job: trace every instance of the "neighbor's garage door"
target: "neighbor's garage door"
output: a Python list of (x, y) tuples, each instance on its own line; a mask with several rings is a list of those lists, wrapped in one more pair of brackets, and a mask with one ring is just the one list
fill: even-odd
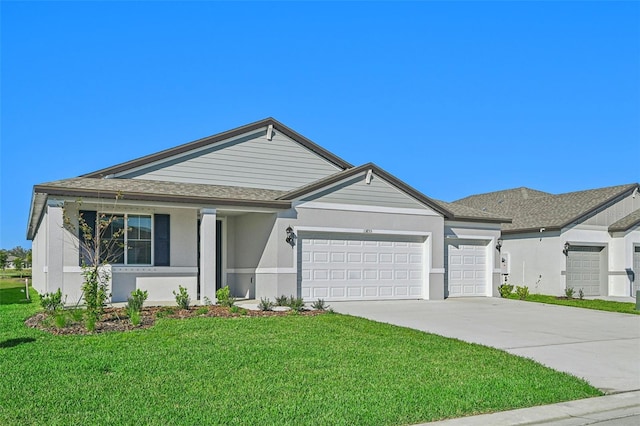
[(640, 246), (636, 246), (634, 250), (633, 256), (635, 280), (634, 283), (634, 290), (632, 295), (630, 296), (635, 297), (636, 295), (636, 291), (640, 290)]
[(571, 246), (568, 253), (567, 262), (567, 288), (571, 287), (575, 290), (575, 295), (578, 295), (579, 290), (582, 289), (585, 296), (597, 296), (601, 294), (600, 285), (600, 255), (603, 247), (583, 246)]
[(298, 265), (300, 285), (302, 296), (305, 300), (324, 299), (328, 301), (354, 300), (416, 299), (422, 297), (423, 277), (424, 237), (404, 236), (333, 234), (302, 234), (299, 242)]
[(447, 279), (448, 297), (477, 296), (487, 296), (487, 251), (488, 241), (482, 240), (454, 239), (447, 239)]

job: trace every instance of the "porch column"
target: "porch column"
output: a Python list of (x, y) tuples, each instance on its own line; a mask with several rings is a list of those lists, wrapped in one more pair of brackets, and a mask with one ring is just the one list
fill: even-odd
[(199, 278), (200, 282), (200, 300), (203, 301), (206, 296), (215, 304), (216, 278), (216, 209), (201, 209), (200, 234), (200, 274)]
[(60, 202), (50, 201), (47, 207), (47, 225), (46, 248), (46, 259), (47, 271), (45, 292), (54, 292), (61, 288), (64, 299), (65, 292), (63, 286), (64, 275), (63, 271), (64, 263), (63, 255), (64, 249), (63, 208)]

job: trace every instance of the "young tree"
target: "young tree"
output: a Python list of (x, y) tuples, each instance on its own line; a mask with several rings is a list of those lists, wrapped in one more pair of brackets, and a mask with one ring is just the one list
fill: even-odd
[[(77, 217), (77, 229), (72, 221), (65, 210), (64, 215), (65, 227), (70, 230), (79, 230), (78, 249), (80, 253), (83, 281), (81, 288), (87, 311), (87, 328), (92, 332), (103, 311), (103, 307), (110, 296), (108, 289), (111, 276), (107, 266), (121, 258), (124, 251), (124, 235), (125, 231), (123, 217), (113, 214), (109, 215), (103, 213), (96, 216), (95, 221), (85, 219), (79, 210)], [(116, 202), (121, 197), (117, 195)]]

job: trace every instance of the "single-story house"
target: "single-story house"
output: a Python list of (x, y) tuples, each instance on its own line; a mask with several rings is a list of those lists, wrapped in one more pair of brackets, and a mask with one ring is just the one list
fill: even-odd
[(187, 288), (192, 300), (215, 300), (215, 290), (227, 284), (236, 297), (257, 298), (294, 295), (309, 300), (441, 299), (451, 296), (496, 296), (501, 277), (497, 246), (501, 225), (510, 219), (464, 206), (431, 199), (372, 163), (355, 167), (274, 119), (270, 118), (77, 177), (34, 185), (26, 238), (33, 241), (33, 286), (41, 293), (61, 290), (73, 302), (81, 297), (82, 232), (77, 231), (79, 216), (92, 225), (104, 215), (115, 218), (116, 228), (126, 230), (121, 237), (122, 249), (110, 263), (112, 302), (124, 301), (134, 289), (148, 290), (150, 301), (175, 300), (172, 293), (180, 285)]
[(552, 194), (527, 188), (519, 188), (469, 196), (453, 203), (512, 218), (512, 222), (502, 224), (501, 254), (503, 271), (512, 284), (527, 285), (532, 292), (555, 295), (564, 295), (567, 288), (573, 288), (576, 297), (581, 289), (585, 296), (635, 296), (635, 292), (640, 289), (640, 184), (635, 183), (624, 185), (560, 194)]

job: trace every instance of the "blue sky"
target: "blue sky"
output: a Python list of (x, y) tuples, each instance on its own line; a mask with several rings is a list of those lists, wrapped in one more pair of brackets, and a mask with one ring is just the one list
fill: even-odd
[(431, 197), (451, 201), (467, 195), (522, 186), (558, 193), (640, 181), (640, 2), (283, 2), (0, 2), (1, 23), (0, 247), (31, 246), (24, 238), (33, 184), (73, 177), (271, 116), (355, 165), (371, 161)]

